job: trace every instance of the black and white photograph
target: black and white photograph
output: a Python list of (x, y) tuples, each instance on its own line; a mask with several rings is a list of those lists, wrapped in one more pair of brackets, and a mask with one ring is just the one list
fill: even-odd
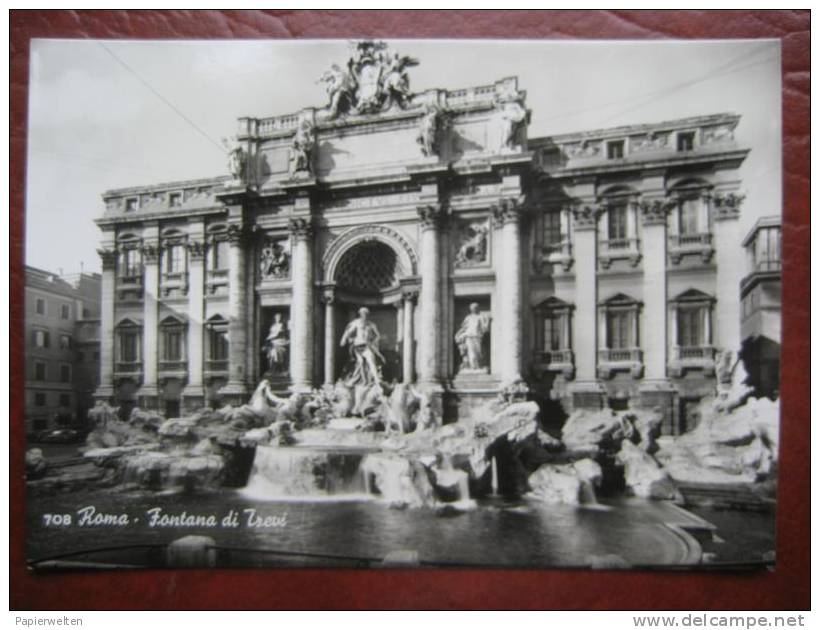
[(598, 41), (346, 39), (226, 41), (33, 39), (30, 50), (25, 229), (26, 562), (31, 570), (284, 567), (733, 570), (774, 568), (780, 403), (782, 158), (780, 41), (776, 40)]

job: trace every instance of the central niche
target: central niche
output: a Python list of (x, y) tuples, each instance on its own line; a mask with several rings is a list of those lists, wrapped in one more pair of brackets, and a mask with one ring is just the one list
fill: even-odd
[(395, 252), (387, 245), (378, 241), (368, 241), (355, 246), (345, 253), (339, 264), (336, 281), (338, 287), (354, 293), (367, 294), (379, 293), (396, 285), (398, 281), (397, 274), (397, 258)]

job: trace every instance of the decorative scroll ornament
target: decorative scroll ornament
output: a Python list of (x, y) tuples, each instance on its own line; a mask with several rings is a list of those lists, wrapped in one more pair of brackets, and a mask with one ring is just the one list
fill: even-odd
[(329, 98), (328, 108), (329, 118), (333, 119), (343, 114), (370, 114), (388, 110), (395, 104), (402, 108), (406, 108), (412, 98), (406, 68), (418, 65), (418, 60), (408, 56), (401, 56), (397, 53), (390, 54), (387, 44), (381, 41), (362, 40), (351, 44), (351, 54), (344, 69), (335, 64), (319, 78), (319, 82), (324, 84)]
[(405, 301), (416, 302), (418, 299), (420, 294), (420, 290), (418, 286), (408, 286), (402, 288), (402, 296)]

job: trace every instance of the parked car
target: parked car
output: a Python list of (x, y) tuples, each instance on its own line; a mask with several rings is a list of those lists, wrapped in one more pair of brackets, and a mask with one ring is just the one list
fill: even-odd
[(57, 429), (48, 432), (40, 437), (39, 441), (43, 443), (61, 443), (66, 444), (78, 442), (82, 440), (82, 434), (78, 431), (71, 429)]

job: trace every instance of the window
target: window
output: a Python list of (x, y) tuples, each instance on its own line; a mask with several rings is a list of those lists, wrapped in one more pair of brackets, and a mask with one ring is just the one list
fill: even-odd
[(34, 376), (35, 380), (39, 381), (43, 381), (47, 380), (46, 371), (46, 362), (38, 361), (34, 363)]
[(71, 398), (70, 394), (62, 393), (59, 397), (59, 407), (71, 408)]
[(680, 132), (677, 136), (677, 152), (683, 152), (690, 151), (694, 149), (695, 132)]
[(119, 356), (119, 361), (123, 363), (137, 363), (140, 359), (140, 329), (135, 325), (131, 324), (127, 324), (120, 327), (118, 334), (119, 340), (118, 344)]
[(182, 193), (178, 192), (169, 193), (169, 206), (173, 208), (174, 207), (180, 207), (182, 204)]
[(135, 212), (139, 206), (139, 202), (138, 198), (127, 198), (125, 201), (125, 212)]
[(97, 351), (96, 350), (93, 354), (93, 359), (95, 360), (99, 360), (100, 357), (100, 353)]
[(211, 270), (218, 270), (227, 269), (228, 265), (228, 251), (229, 245), (227, 240), (213, 240), (208, 250), (209, 259), (208, 264), (208, 268)]
[(43, 392), (35, 392), (34, 397), (34, 405), (37, 407), (42, 407), (46, 406), (46, 394)]
[(544, 314), (543, 325), (543, 342), (542, 349), (547, 351), (552, 350), (560, 350), (563, 346), (563, 316), (554, 312), (549, 312)]
[(617, 141), (611, 141), (607, 143), (607, 159), (620, 159), (624, 157), (624, 140), (619, 140)]
[(229, 345), (227, 334), (227, 329), (226, 325), (215, 324), (210, 326), (208, 330), (208, 359), (212, 361), (225, 361), (228, 359)]
[(71, 366), (68, 364), (60, 364), (60, 383), (71, 383)]
[(629, 311), (614, 310), (607, 313), (607, 347), (610, 349), (626, 349), (634, 347), (633, 326), (633, 313)]
[(60, 313), (60, 317), (62, 320), (66, 320), (70, 319), (70, 306), (66, 304), (62, 304), (61, 306)]
[(37, 315), (42, 315), (42, 316), (46, 315), (46, 300), (43, 298), (36, 298), (36, 305), (35, 307)]
[(679, 233), (682, 235), (693, 235), (701, 232), (699, 217), (703, 201), (698, 198), (688, 198), (681, 201), (679, 209)]
[(162, 323), (161, 330), (161, 360), (168, 362), (178, 362), (184, 360), (185, 336), (185, 328), (183, 324), (177, 320), (173, 319), (167, 319)]
[(82, 318), (86, 319), (91, 318), (91, 312), (89, 308), (85, 307), (83, 307), (82, 312)]
[(570, 313), (572, 306), (553, 296), (536, 306), (534, 310), (535, 334), (535, 343), (534, 352), (536, 362), (542, 364), (571, 363), (570, 345)]
[(64, 350), (72, 348), (72, 340), (71, 336), (63, 334), (64, 335), (60, 335), (60, 348)]
[(33, 337), (34, 345), (39, 348), (50, 348), (50, 334), (48, 331), (38, 330), (34, 330)]
[(141, 275), (141, 256), (139, 250), (134, 247), (122, 250), (120, 261), (120, 267), (119, 269), (121, 277), (132, 277)]
[(185, 267), (184, 248), (180, 243), (166, 247), (165, 252), (165, 269), (166, 273), (176, 273), (183, 272)]
[(690, 289), (676, 298), (674, 303), (676, 323), (675, 338), (676, 345), (682, 349), (679, 354), (681, 359), (702, 358), (703, 352), (695, 350), (711, 346), (711, 307), (713, 300), (709, 295), (695, 289)]
[(608, 219), (608, 237), (610, 241), (615, 240), (622, 240), (628, 238), (627, 204), (620, 203), (609, 207), (607, 215)]
[(548, 211), (543, 214), (543, 244), (545, 247), (556, 246), (562, 242), (561, 223), (561, 215), (560, 211)]
[(773, 228), (760, 229), (753, 244), (753, 252), (756, 270), (763, 271), (771, 271), (780, 269), (781, 252), (781, 232), (779, 227)]
[(85, 357), (84, 353), (82, 351), (78, 351), (77, 354), (77, 361), (78, 363), (82, 363), (84, 361)]

